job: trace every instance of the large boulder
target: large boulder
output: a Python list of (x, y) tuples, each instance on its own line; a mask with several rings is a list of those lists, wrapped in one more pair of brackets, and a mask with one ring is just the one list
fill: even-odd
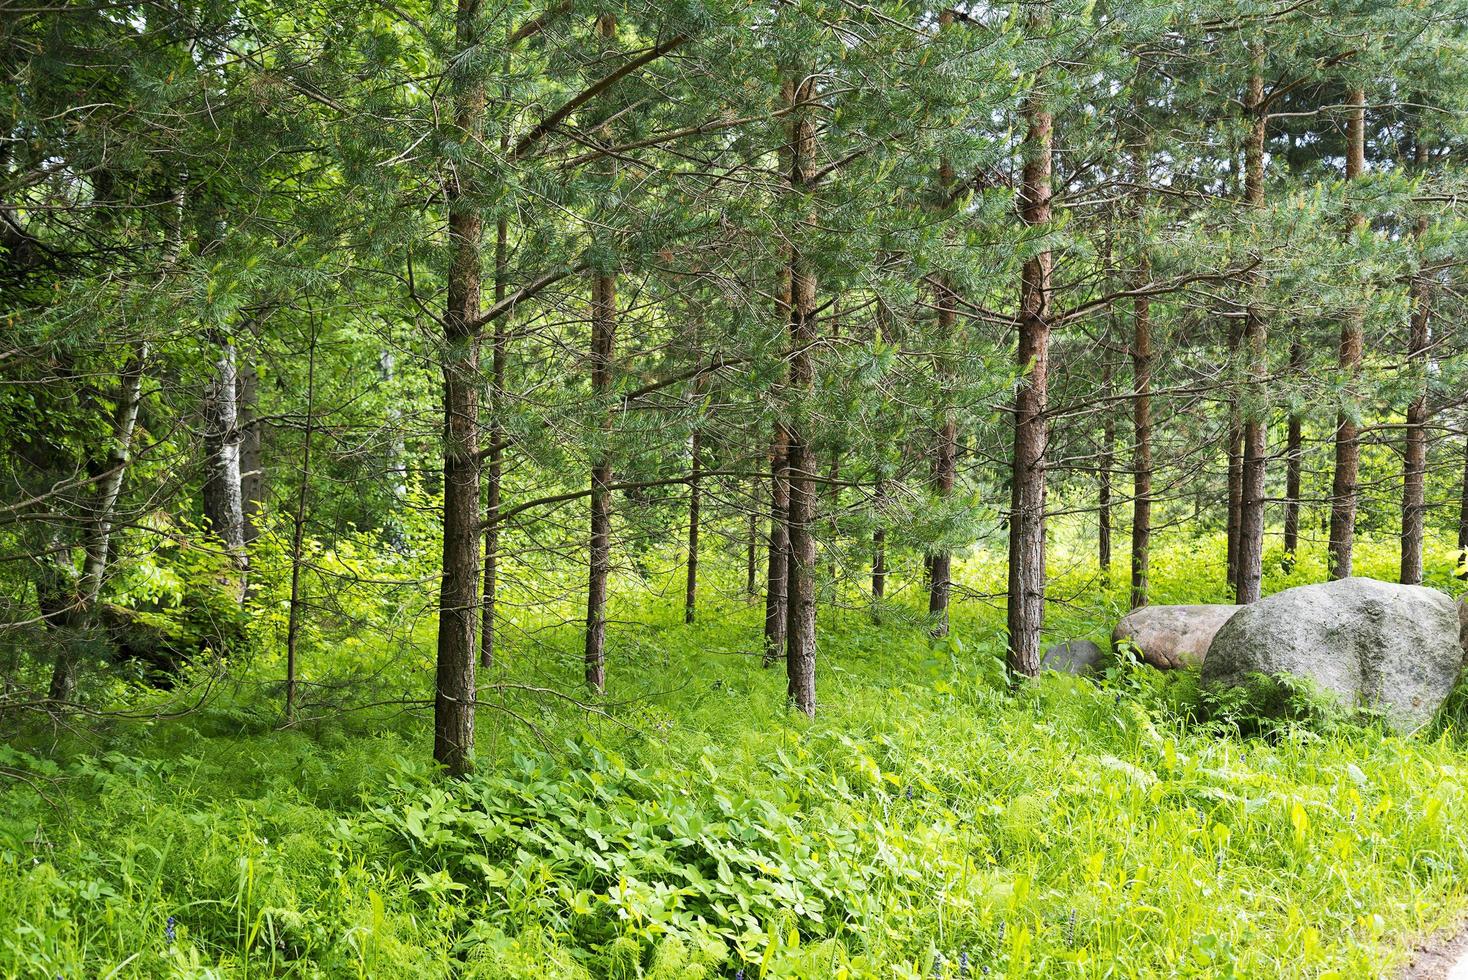
[(1071, 640), (1051, 646), (1045, 653), (1041, 661), (1041, 669), (1078, 675), (1090, 674), (1095, 671), (1103, 655), (1102, 647), (1090, 640)]
[(1160, 669), (1169, 670), (1202, 664), (1219, 629), (1242, 607), (1235, 605), (1147, 605), (1131, 612), (1121, 619), (1112, 634), (1113, 645), (1128, 640), (1138, 648), (1145, 662)]
[(1468, 596), (1466, 596), (1458, 603), (1459, 628), (1460, 643), (1465, 652), (1465, 656), (1468, 656)]
[(1370, 706), (1381, 710), (1389, 724), (1399, 731), (1412, 731), (1430, 721), (1458, 679), (1465, 655), (1459, 636), (1459, 614), (1452, 599), (1438, 590), (1355, 577), (1332, 582), (1291, 588), (1250, 605), (1233, 617), (1219, 632), (1203, 666), (1203, 682), (1230, 685), (1243, 683), (1249, 674), (1288, 675), (1306, 679), (1347, 707)]

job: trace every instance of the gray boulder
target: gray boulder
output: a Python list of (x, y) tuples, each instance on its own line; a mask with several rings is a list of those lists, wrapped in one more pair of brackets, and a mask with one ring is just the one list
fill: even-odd
[(1102, 647), (1090, 640), (1071, 640), (1051, 646), (1045, 653), (1041, 662), (1041, 669), (1079, 675), (1090, 674), (1096, 669), (1103, 654)]
[(1235, 605), (1195, 605), (1147, 606), (1134, 610), (1121, 619), (1112, 634), (1113, 645), (1128, 639), (1138, 647), (1145, 662), (1159, 669), (1168, 670), (1201, 664), (1220, 628), (1242, 607)]
[(1463, 600), (1458, 603), (1458, 614), (1460, 627), (1459, 631), (1460, 643), (1465, 652), (1465, 656), (1468, 656), (1468, 596), (1465, 596)]
[(1381, 709), (1391, 727), (1408, 733), (1431, 720), (1459, 677), (1465, 654), (1459, 638), (1459, 614), (1452, 599), (1438, 590), (1356, 577), (1288, 589), (1244, 608), (1219, 631), (1202, 669), (1204, 683), (1235, 685), (1243, 682), (1248, 674), (1291, 675), (1309, 680), (1348, 707), (1371, 706)]

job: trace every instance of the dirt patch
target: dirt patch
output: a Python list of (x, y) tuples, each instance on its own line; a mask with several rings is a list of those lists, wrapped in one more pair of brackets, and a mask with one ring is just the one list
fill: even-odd
[(1457, 925), (1423, 941), (1414, 951), (1411, 961), (1401, 974), (1401, 980), (1448, 980), (1454, 966), (1461, 961), (1468, 961), (1468, 923), (1460, 921)]

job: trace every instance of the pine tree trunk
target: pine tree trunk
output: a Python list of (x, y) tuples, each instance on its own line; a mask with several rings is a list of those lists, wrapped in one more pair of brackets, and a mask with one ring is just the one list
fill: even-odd
[[(1358, 491), (1359, 455), (1359, 428), (1350, 410), (1341, 410), (1337, 419), (1328, 562), (1330, 576), (1335, 580), (1353, 575), (1353, 547)], [(1364, 173), (1364, 113), (1365, 97), (1362, 88), (1349, 92), (1348, 101), (1351, 107), (1347, 129), (1346, 181), (1353, 181)], [(1344, 374), (1354, 381), (1360, 370), (1364, 343), (1362, 315), (1352, 310), (1347, 316), (1341, 332), (1339, 362)], [(1357, 215), (1351, 218), (1349, 233), (1353, 234), (1364, 225), (1364, 217)]]
[[(1235, 588), (1238, 569), (1238, 552), (1243, 476), (1243, 430), (1236, 394), (1230, 385), (1229, 396), (1229, 421), (1227, 435), (1227, 503), (1226, 528), (1226, 576), (1228, 587), (1231, 591)], [(1237, 355), (1242, 332), (1237, 321), (1231, 319), (1229, 323), (1228, 358), (1231, 371)]]
[[(486, 495), (486, 523), (483, 546), (482, 604), (480, 632), (480, 665), (487, 669), (493, 666), (497, 636), (496, 616), (499, 578), (499, 547), (500, 531), (499, 514), (502, 502), (502, 482), (505, 435), (502, 419), (504, 409), (509, 317), (500, 317), (494, 322), (491, 346), (490, 439)], [(503, 301), (507, 286), (506, 278), (508, 257), (508, 221), (501, 217), (496, 229), (494, 298), (496, 303)], [(507, 135), (502, 141), (502, 150), (508, 145)]]
[(746, 574), (745, 593), (747, 597), (752, 599), (757, 593), (757, 563), (758, 517), (752, 510), (748, 516), (748, 525), (746, 555)]
[(295, 722), (298, 700), (298, 646), (303, 607), (301, 588), (301, 574), (303, 563), (303, 546), (311, 472), (310, 468), (312, 444), (314, 431), (315, 377), (317, 346), (316, 324), (312, 323), (308, 357), (308, 371), (306, 397), (306, 414), (298, 491), (292, 523), (291, 574), (286, 641), (287, 655), (285, 690), (285, 715), (287, 722)]
[[(808, 717), (816, 713), (815, 669), (816, 653), (816, 544), (815, 535), (817, 462), (811, 441), (805, 409), (814, 387), (814, 348), (819, 339), (816, 310), (817, 282), (814, 268), (797, 243), (792, 243), (790, 257), (791, 298), (789, 327), (788, 438), (789, 507), (788, 514), (789, 558), (786, 666), (788, 701)], [(817, 150), (815, 121), (808, 107), (791, 112), (788, 149), (789, 185), (794, 194), (802, 195), (813, 190), (813, 172)], [(815, 97), (815, 80), (806, 76), (797, 85), (786, 85), (789, 106), (795, 107)], [(801, 220), (813, 223), (814, 215), (805, 215)]]
[[(1130, 608), (1140, 608), (1148, 603), (1153, 467), (1152, 456), (1151, 380), (1153, 363), (1150, 298), (1139, 292), (1133, 299), (1133, 334), (1131, 348), (1133, 375), (1132, 421), (1133, 425), (1133, 499), (1130, 550)], [(1151, 276), (1151, 257), (1147, 248), (1145, 212), (1150, 175), (1150, 151), (1144, 116), (1146, 108), (1145, 98), (1139, 89), (1137, 104), (1139, 134), (1132, 149), (1132, 170), (1136, 188), (1132, 204), (1137, 246), (1133, 285), (1139, 291)]]
[[(1460, 512), (1458, 530), (1458, 548), (1468, 553), (1468, 438), (1465, 438), (1463, 476), (1460, 487)], [(1464, 554), (1465, 565), (1468, 565), (1468, 554)]]
[[(1245, 311), (1243, 345), (1248, 364), (1250, 390), (1243, 413), (1243, 454), (1240, 478), (1239, 520), (1235, 587), (1236, 603), (1249, 604), (1261, 598), (1263, 541), (1265, 523), (1267, 410), (1264, 406), (1267, 371), (1267, 327), (1262, 310), (1253, 294), (1260, 288), (1256, 276), (1251, 276), (1245, 288), (1251, 293)], [(1264, 204), (1264, 156), (1267, 122), (1264, 103), (1264, 84), (1261, 75), (1250, 76), (1246, 109), (1251, 118), (1251, 130), (1246, 144), (1245, 195), (1247, 206), (1259, 210)]]
[(1104, 583), (1109, 583), (1112, 558), (1112, 533), (1111, 520), (1112, 498), (1112, 470), (1114, 465), (1116, 434), (1115, 418), (1110, 401), (1113, 393), (1113, 371), (1108, 352), (1102, 371), (1102, 393), (1105, 400), (1102, 423), (1102, 443), (1099, 463), (1098, 514), (1098, 566)]
[(685, 603), (684, 619), (686, 624), (691, 624), (695, 621), (699, 556), (699, 539), (701, 499), (700, 475), (702, 466), (700, 430), (695, 426), (690, 439), (691, 467), (688, 516), (689, 520), (687, 548)]
[[(613, 470), (609, 444), (613, 418), (605, 402), (611, 392), (617, 318), (616, 274), (609, 270), (600, 270), (592, 277), (591, 341), (592, 391), (594, 400), (606, 410), (601, 426), (603, 443), (602, 455), (593, 465), (590, 502), (589, 572), (584, 658), (585, 682), (594, 692), (605, 691), (606, 608), (610, 568)], [(604, 55), (614, 48), (617, 27), (616, 15), (604, 13), (597, 17), (596, 28)]]
[[(1134, 300), (1134, 329), (1132, 356), (1134, 381), (1133, 422), (1135, 448), (1133, 460), (1133, 510), (1131, 540), (1131, 581), (1130, 606), (1134, 609), (1148, 604), (1153, 465), (1152, 458), (1151, 378), (1152, 364), (1150, 301), (1147, 296), (1136, 296)], [(1144, 256), (1138, 267), (1143, 279), (1149, 274), (1149, 264)]]
[[(609, 450), (604, 448), (603, 454), (593, 466), (590, 505), (589, 575), (584, 659), (586, 684), (597, 692), (605, 689), (605, 648), (607, 591), (610, 568), (610, 537), (612, 510), (612, 493), (610, 489), (613, 473)], [(615, 276), (599, 273), (593, 280), (592, 325), (592, 391), (597, 402), (602, 403), (610, 393), (616, 322), (616, 291)], [(606, 414), (602, 424), (603, 438), (610, 437), (611, 415)]]
[[(1284, 549), (1291, 569), (1298, 547), (1301, 500), (1302, 435), (1303, 419), (1297, 411), (1291, 411), (1288, 424), (1286, 455), (1286, 496), (1283, 521)], [(1290, 352), (1290, 370), (1293, 378), (1298, 379), (1303, 370), (1304, 362), (1304, 348), (1297, 334), (1292, 338)]]
[[(952, 495), (956, 480), (957, 436), (956, 416), (947, 394), (942, 392), (941, 424), (936, 433), (932, 478), (934, 491), (940, 500), (947, 501)], [(929, 555), (927, 564), (929, 600), (928, 611), (929, 634), (934, 637), (946, 636), (949, 630), (949, 605), (951, 590), (951, 554), (944, 545)], [(936, 290), (938, 301), (938, 344), (953, 345), (957, 319), (953, 293), (946, 281), (941, 281)], [(938, 374), (940, 385), (945, 385), (951, 372), (948, 366), (940, 361)], [(947, 188), (953, 180), (945, 165), (943, 186)]]
[[(948, 389), (953, 371), (946, 352), (957, 348), (957, 310), (952, 285), (947, 275), (941, 275), (936, 279), (937, 333), (936, 344), (941, 353), (937, 356), (936, 371), (939, 400), (939, 422), (935, 436), (932, 484), (937, 497), (945, 503), (952, 495), (956, 480), (957, 438), (956, 416)], [(929, 554), (927, 562), (929, 600), (928, 611), (929, 634), (937, 639), (949, 633), (949, 605), (951, 590), (951, 554), (945, 543)], [(939, 161), (938, 194), (940, 200), (946, 200), (955, 182), (955, 175), (949, 160)], [(952, 11), (944, 11), (942, 23), (945, 28), (954, 21)]]
[(886, 562), (886, 530), (883, 517), (887, 495), (886, 480), (879, 478), (876, 482), (874, 494), (874, 513), (876, 524), (873, 534), (873, 556), (871, 572), (871, 589), (873, 598), (879, 602), (884, 598), (887, 573)]
[(770, 525), (768, 540), (765, 622), (764, 630), (765, 646), (764, 662), (767, 667), (784, 658), (787, 643), (789, 551), (788, 523), (789, 509), (788, 456), (788, 439), (784, 425), (776, 424), (770, 454), (771, 484)]
[[(1425, 489), (1427, 462), (1427, 424), (1430, 418), (1426, 380), (1426, 361), (1431, 339), (1430, 305), (1431, 293), (1430, 280), (1419, 271), (1412, 284), (1413, 305), (1408, 356), (1413, 375), (1420, 378), (1418, 391), (1407, 409), (1405, 441), (1400, 568), (1400, 582), (1415, 585), (1422, 583), (1425, 512)], [(1414, 170), (1425, 171), (1428, 160), (1428, 145), (1419, 137), (1414, 140)], [(1418, 241), (1427, 233), (1428, 223), (1425, 216), (1419, 218), (1414, 229)]]
[[(1053, 255), (1047, 251), (1027, 260), (1022, 270), (1017, 364), (1026, 375), (1016, 394), (1009, 541), (1007, 664), (1014, 675), (1033, 676), (1038, 673), (1045, 608), (1046, 574), (1045, 527), (1048, 373)], [(1051, 218), (1053, 118), (1037, 88), (1028, 97), (1025, 112), (1027, 128), (1020, 204), (1023, 222), (1033, 227), (1048, 224)]]
[[(445, 181), (451, 258), (448, 272), (442, 371), (444, 380), (443, 543), (443, 573), (439, 605), (434, 726), (434, 759), (455, 778), (472, 772), (474, 766), (476, 637), (475, 633), (478, 592), (481, 468), (478, 439), (479, 413), (479, 348), (477, 320), (480, 306), (482, 225), (466, 169), (453, 167)], [(454, 126), (465, 143), (472, 143), (482, 130), (485, 107), (483, 84), (461, 73), (454, 73)], [(465, 52), (478, 42), (479, 0), (459, 0), (456, 18), (456, 51)]]

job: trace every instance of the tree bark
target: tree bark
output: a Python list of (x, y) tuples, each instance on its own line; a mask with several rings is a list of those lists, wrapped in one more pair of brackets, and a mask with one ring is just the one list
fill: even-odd
[(876, 483), (874, 494), (874, 507), (876, 526), (873, 531), (873, 556), (871, 572), (871, 589), (874, 600), (880, 601), (884, 598), (887, 573), (886, 562), (886, 529), (882, 519), (887, 496), (886, 480), (879, 478)]
[[(788, 435), (789, 508), (788, 515), (789, 557), (786, 667), (788, 701), (805, 715), (813, 717), (816, 710), (815, 672), (816, 650), (816, 544), (814, 532), (816, 505), (815, 481), (817, 464), (808, 427), (807, 405), (814, 389), (814, 348), (818, 340), (816, 272), (797, 241), (790, 249), (791, 296), (789, 330)], [(815, 121), (809, 108), (795, 108), (815, 97), (815, 80), (808, 76), (785, 86), (788, 106), (792, 107), (788, 146), (789, 186), (794, 200), (814, 190), (817, 145)], [(806, 214), (802, 220), (813, 224), (815, 216)]]
[(303, 605), (301, 591), (302, 550), (309, 492), (312, 442), (314, 431), (315, 371), (317, 347), (317, 330), (313, 321), (309, 346), (306, 410), (301, 467), (296, 503), (292, 523), (291, 575), (286, 642), (287, 654), (285, 697), (285, 716), (288, 723), (293, 723), (296, 716), (298, 697), (297, 665), (298, 661), (298, 644)]
[[(586, 685), (598, 692), (605, 690), (605, 648), (607, 591), (610, 568), (610, 545), (613, 471), (609, 448), (603, 448), (602, 454), (593, 466), (590, 503), (589, 575), (584, 657)], [(591, 362), (593, 396), (599, 404), (605, 401), (611, 389), (616, 320), (616, 284), (614, 274), (597, 274), (593, 279)], [(604, 440), (610, 437), (612, 416), (609, 410), (604, 414), (601, 428)]]
[[(593, 399), (603, 407), (601, 457), (593, 464), (590, 501), (589, 572), (584, 655), (584, 675), (587, 686), (598, 693), (605, 690), (606, 605), (610, 570), (610, 543), (613, 502), (612, 491), (613, 470), (609, 443), (612, 429), (612, 414), (605, 402), (611, 391), (617, 319), (616, 273), (608, 268), (593, 272), (591, 310), (591, 362)], [(617, 28), (615, 15), (603, 13), (596, 19), (596, 30), (603, 52), (608, 53), (614, 45)]]
[(691, 469), (689, 487), (688, 531), (684, 620), (687, 625), (695, 622), (699, 555), (699, 541), (701, 498), (700, 476), (702, 467), (701, 432), (696, 425), (690, 438)]
[[(1263, 541), (1265, 522), (1267, 412), (1264, 389), (1267, 375), (1267, 326), (1256, 296), (1259, 286), (1258, 277), (1252, 274), (1245, 286), (1250, 293), (1245, 310), (1243, 344), (1248, 363), (1249, 397), (1243, 400), (1243, 457), (1240, 477), (1239, 520), (1235, 588), (1236, 603), (1249, 604), (1261, 599)], [(1245, 150), (1245, 204), (1252, 209), (1262, 209), (1264, 202), (1264, 156), (1267, 122), (1265, 111), (1263, 77), (1256, 73), (1249, 78), (1246, 105), (1251, 127)]]
[(767, 562), (765, 623), (764, 629), (765, 647), (764, 663), (767, 667), (784, 658), (787, 641), (788, 609), (789, 542), (788, 531), (789, 489), (787, 465), (788, 439), (784, 425), (776, 423), (770, 451), (771, 484), (770, 517)]
[[(1400, 581), (1404, 584), (1420, 585), (1423, 577), (1423, 559), (1427, 454), (1427, 424), (1430, 418), (1427, 385), (1427, 354), (1431, 340), (1431, 282), (1420, 270), (1412, 282), (1413, 309), (1411, 320), (1408, 359), (1414, 376), (1419, 378), (1419, 388), (1406, 412), (1400, 566)], [(1428, 160), (1428, 146), (1419, 136), (1414, 141), (1414, 170), (1425, 171)], [(1420, 241), (1427, 231), (1427, 217), (1418, 218), (1413, 235)]]
[[(494, 324), (491, 346), (491, 372), (489, 446), (482, 585), (482, 604), (480, 634), (480, 665), (487, 669), (493, 665), (496, 641), (496, 612), (498, 592), (500, 523), (498, 517), (502, 501), (502, 481), (505, 435), (502, 417), (504, 409), (509, 317), (499, 317)], [(503, 300), (507, 288), (506, 275), (508, 256), (508, 221), (502, 217), (497, 223), (495, 254), (495, 272), (494, 293), (496, 303)], [(507, 132), (502, 141), (502, 149), (508, 144)]]
[[(1046, 572), (1045, 529), (1048, 373), (1053, 255), (1047, 250), (1026, 261), (1022, 270), (1017, 364), (1027, 375), (1016, 393), (1009, 541), (1007, 664), (1014, 675), (1033, 676), (1038, 673), (1045, 608)], [(1026, 100), (1025, 115), (1027, 127), (1020, 203), (1022, 220), (1029, 226), (1043, 226), (1051, 220), (1053, 119), (1037, 83)]]
[[(1134, 444), (1132, 464), (1133, 476), (1133, 500), (1130, 551), (1130, 607), (1136, 609), (1148, 603), (1152, 493), (1152, 427), (1151, 404), (1152, 351), (1150, 298), (1139, 291), (1133, 298), (1133, 334), (1131, 348), (1133, 383), (1132, 419)], [(1133, 203), (1137, 253), (1132, 286), (1139, 290), (1151, 277), (1151, 257), (1147, 247), (1145, 211), (1150, 174), (1150, 152), (1145, 120), (1145, 100), (1139, 93), (1137, 103), (1139, 133), (1133, 147), (1132, 166), (1136, 188)]]
[(211, 530), (223, 546), (234, 572), (234, 591), (242, 601), (245, 592), (247, 568), (245, 547), (240, 458), (241, 433), (238, 423), (238, 380), (235, 348), (229, 339), (220, 337), (216, 342), (217, 352), (213, 376), (207, 389), (204, 406), (205, 412), (206, 475), (203, 489), (204, 512)]
[[(1344, 407), (1338, 414), (1335, 444), (1335, 467), (1333, 480), (1328, 561), (1330, 578), (1337, 579), (1348, 577), (1353, 574), (1353, 545), (1358, 492), (1359, 454), (1359, 427), (1352, 412)], [(1361, 176), (1365, 169), (1364, 146), (1364, 90), (1357, 88), (1348, 93), (1348, 102), (1351, 107), (1347, 122), (1346, 181), (1353, 181)], [(1360, 370), (1364, 346), (1363, 319), (1359, 311), (1350, 311), (1343, 325), (1340, 339), (1339, 362), (1343, 372), (1353, 383)], [(1353, 215), (1350, 220), (1348, 234), (1353, 234), (1364, 225), (1364, 216)]]
[[(939, 424), (936, 435), (932, 477), (933, 488), (939, 499), (946, 502), (952, 495), (956, 480), (957, 450), (957, 426), (955, 412), (945, 389), (952, 373), (944, 358), (940, 353), (938, 371), (941, 403)], [(929, 592), (928, 621), (929, 634), (936, 638), (946, 636), (949, 631), (949, 604), (951, 592), (951, 554), (945, 544), (928, 556), (928, 588)], [(957, 317), (954, 294), (945, 276), (939, 282), (936, 290), (938, 302), (937, 321), (940, 346), (952, 345), (955, 340)], [(952, 185), (952, 174), (945, 161), (942, 176), (942, 186), (945, 190)]]
[(1103, 583), (1109, 583), (1112, 558), (1112, 533), (1111, 520), (1112, 498), (1112, 470), (1114, 465), (1116, 434), (1115, 418), (1111, 408), (1110, 399), (1113, 393), (1113, 371), (1108, 351), (1102, 370), (1102, 393), (1105, 400), (1102, 423), (1102, 443), (1099, 464), (1097, 560)]
[[(444, 458), (443, 573), (439, 606), (434, 727), (434, 760), (457, 778), (472, 772), (474, 763), (476, 638), (475, 631), (478, 594), (480, 481), (478, 371), (482, 225), (467, 168), (452, 167), (445, 180), (451, 257), (448, 273), (442, 370), (444, 382)], [(462, 73), (453, 73), (454, 126), (465, 143), (474, 143), (482, 130), (486, 107), (483, 83)], [(476, 43), (481, 0), (459, 0), (456, 15), (456, 51), (466, 52)]]
[(752, 509), (748, 516), (748, 525), (746, 555), (746, 574), (745, 591), (746, 597), (752, 599), (757, 593), (757, 553), (758, 531), (758, 516)]
[[(1240, 527), (1243, 474), (1243, 427), (1235, 393), (1230, 386), (1229, 401), (1229, 421), (1227, 433), (1227, 504), (1226, 527), (1226, 577), (1229, 590), (1233, 590), (1237, 581), (1239, 532)], [(1230, 318), (1228, 329), (1228, 360), (1231, 373), (1237, 356), (1242, 334), (1239, 322)]]
[(1468, 438), (1465, 438), (1463, 476), (1460, 487), (1460, 511), (1458, 529), (1458, 546), (1461, 551), (1465, 552), (1463, 556), (1465, 567), (1468, 567)]
[[(957, 437), (956, 417), (949, 390), (952, 374), (949, 351), (956, 347), (957, 307), (950, 277), (945, 273), (938, 276), (935, 283), (937, 330), (936, 376), (939, 400), (938, 423), (935, 439), (932, 482), (935, 493), (945, 504), (952, 495), (956, 479)], [(946, 543), (930, 553), (926, 562), (929, 594), (928, 616), (929, 634), (936, 639), (949, 633), (949, 604), (951, 592), (951, 554)], [(939, 162), (937, 198), (940, 203), (948, 200), (955, 182), (955, 173), (949, 160), (945, 158)], [(940, 28), (946, 29), (952, 26), (956, 18), (953, 10), (945, 9), (940, 15)]]
[(132, 456), (132, 442), (141, 406), (142, 382), (149, 353), (147, 341), (139, 341), (134, 347), (121, 378), (119, 397), (113, 420), (113, 440), (96, 492), (93, 508), (93, 522), (85, 549), (86, 554), (81, 583), (81, 596), (84, 609), (91, 610), (98, 599), (106, 572), (116, 506)]
[[(1286, 457), (1286, 481), (1284, 517), (1284, 550), (1291, 570), (1298, 547), (1301, 499), (1302, 435), (1303, 420), (1299, 412), (1292, 410), (1288, 422)], [(1304, 349), (1297, 332), (1291, 341), (1290, 356), (1290, 367), (1292, 378), (1298, 379), (1304, 368)]]

